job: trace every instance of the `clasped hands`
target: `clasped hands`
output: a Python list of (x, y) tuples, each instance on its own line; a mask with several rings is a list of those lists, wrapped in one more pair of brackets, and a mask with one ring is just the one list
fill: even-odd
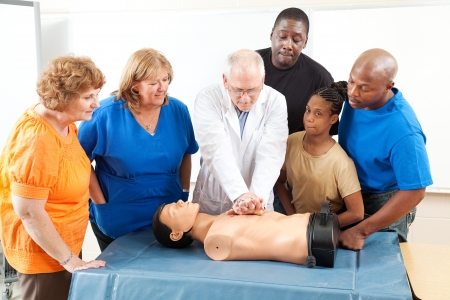
[(249, 215), (253, 214), (254, 215), (262, 215), (264, 212), (264, 200), (253, 193), (249, 192), (240, 196), (234, 203), (232, 209), (228, 210), (226, 215), (245, 215), (243, 214)]

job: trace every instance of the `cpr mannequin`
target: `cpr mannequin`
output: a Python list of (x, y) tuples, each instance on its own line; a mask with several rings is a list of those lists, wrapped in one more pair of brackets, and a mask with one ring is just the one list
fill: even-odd
[[(181, 248), (189, 245), (194, 239), (203, 242), (206, 254), (213, 260), (267, 260), (280, 261), (303, 265), (307, 264), (308, 252), (312, 252), (308, 244), (309, 240), (314, 241), (314, 235), (308, 233), (308, 229), (314, 231), (314, 227), (309, 226), (311, 214), (296, 214), (288, 216), (275, 212), (269, 211), (256, 215), (231, 215), (226, 213), (216, 216), (199, 213), (199, 207), (198, 203), (185, 202), (181, 200), (176, 203), (162, 205), (157, 209), (153, 218), (152, 228), (156, 239), (165, 246), (173, 248)], [(339, 225), (336, 218), (335, 222), (331, 221), (331, 226), (325, 229), (327, 237), (332, 243), (329, 253), (335, 250), (339, 236)], [(334, 264), (335, 252), (333, 252), (333, 262), (317, 261), (317, 265), (332, 267)], [(314, 268), (315, 263), (307, 265)]]

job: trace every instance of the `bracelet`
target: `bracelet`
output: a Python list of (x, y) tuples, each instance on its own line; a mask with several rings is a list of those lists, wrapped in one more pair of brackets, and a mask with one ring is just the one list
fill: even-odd
[(73, 258), (74, 254), (72, 251), (68, 259), (64, 261), (61, 263), (59, 264), (63, 266), (65, 265)]
[(182, 192), (187, 193), (191, 192), (190, 191), (189, 189), (182, 189)]

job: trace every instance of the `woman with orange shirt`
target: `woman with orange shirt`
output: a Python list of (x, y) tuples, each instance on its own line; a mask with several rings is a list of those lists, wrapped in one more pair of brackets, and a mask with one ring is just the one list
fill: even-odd
[(86, 262), (81, 259), (81, 249), (88, 222), (88, 191), (91, 168), (90, 162), (77, 139), (78, 131), (74, 121), (90, 120), (94, 109), (98, 107), (98, 94), (105, 81), (102, 73), (88, 57), (63, 56), (52, 60), (41, 74), (37, 84), (37, 90), (41, 101), (27, 109), (14, 126), (7, 140), (0, 159), (1, 241), (4, 253), (9, 262), (18, 272), (23, 299), (68, 299), (72, 271), (104, 266), (106, 262), (97, 260)]

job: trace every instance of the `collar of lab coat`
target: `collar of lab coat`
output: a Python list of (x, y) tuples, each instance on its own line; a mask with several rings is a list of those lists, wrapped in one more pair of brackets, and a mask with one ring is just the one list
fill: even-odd
[[(261, 123), (264, 116), (266, 103), (268, 99), (267, 92), (267, 86), (263, 84), (263, 88), (256, 102), (252, 106), (249, 112), (243, 132), (242, 139), (242, 149), (245, 149), (253, 134), (257, 130), (261, 128)], [(227, 111), (225, 115), (233, 130), (240, 138), (240, 131), (239, 120), (235, 108), (234, 104), (231, 100), (228, 90), (222, 85), (222, 92), (224, 101)]]

